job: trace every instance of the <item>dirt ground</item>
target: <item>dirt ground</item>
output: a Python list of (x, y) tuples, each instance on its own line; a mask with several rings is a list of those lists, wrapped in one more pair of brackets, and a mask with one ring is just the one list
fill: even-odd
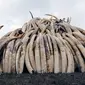
[(0, 85), (85, 85), (85, 73), (78, 73), (64, 74), (58, 73), (60, 74), (52, 74), (54, 73), (46, 74), (35, 74), (37, 73), (33, 74), (29, 74), (25, 73), (26, 74), (17, 74), (19, 75), (15, 74), (1, 74), (0, 77)]

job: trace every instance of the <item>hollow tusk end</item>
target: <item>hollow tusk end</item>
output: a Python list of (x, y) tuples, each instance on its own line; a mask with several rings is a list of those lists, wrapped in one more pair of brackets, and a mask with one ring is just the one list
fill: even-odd
[(1, 25), (0, 28), (1, 29), (4, 25)]

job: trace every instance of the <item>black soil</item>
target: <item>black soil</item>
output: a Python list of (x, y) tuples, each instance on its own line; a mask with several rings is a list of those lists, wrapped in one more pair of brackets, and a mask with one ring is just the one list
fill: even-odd
[(49, 74), (30, 74), (24, 73), (26, 74), (1, 74), (0, 77), (0, 85), (85, 85), (85, 73), (78, 73), (64, 74), (58, 73), (60, 74), (51, 74), (53, 73)]

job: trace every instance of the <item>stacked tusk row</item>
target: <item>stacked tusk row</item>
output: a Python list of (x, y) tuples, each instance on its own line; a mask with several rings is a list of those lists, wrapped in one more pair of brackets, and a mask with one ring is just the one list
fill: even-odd
[(27, 22), (20, 28), (8, 33), (1, 38), (0, 41), (0, 72), (7, 73), (22, 73), (24, 69), (24, 67), (26, 67), (28, 72), (31, 73), (35, 72), (40, 73), (52, 73), (50, 72), (57, 73), (61, 72), (64, 73), (71, 73), (76, 71), (76, 69), (80, 69), (77, 71), (84, 72), (85, 72), (85, 30), (82, 29), (74, 26), (71, 26), (68, 20), (66, 21), (62, 19), (59, 19), (53, 16), (50, 16), (52, 17), (48, 19), (42, 18), (44, 19), (38, 18), (34, 18)]

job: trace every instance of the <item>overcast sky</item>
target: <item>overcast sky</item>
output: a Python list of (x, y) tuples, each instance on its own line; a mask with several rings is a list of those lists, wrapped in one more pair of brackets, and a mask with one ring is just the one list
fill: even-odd
[(34, 17), (43, 17), (44, 15), (45, 14), (50, 13), (48, 14), (53, 14), (60, 18), (66, 17), (65, 18), (69, 17), (73, 17), (72, 18), (71, 24), (77, 26), (82, 27), (80, 28), (85, 28), (85, 0), (0, 0), (0, 25), (2, 25), (3, 23), (4, 27), (4, 28), (0, 30), (0, 36), (2, 36), (7, 33), (7, 32), (15, 29), (19, 27), (22, 27), (23, 24), (30, 19), (31, 19), (31, 17), (29, 13), (30, 10), (33, 13)]

